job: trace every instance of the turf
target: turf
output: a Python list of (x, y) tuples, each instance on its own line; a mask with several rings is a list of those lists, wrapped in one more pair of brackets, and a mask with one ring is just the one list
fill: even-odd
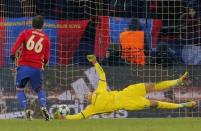
[(163, 118), (159, 119), (157, 118), (149, 119), (145, 119), (139, 118), (141, 119), (134, 118), (136, 119), (97, 119), (81, 120), (77, 121), (57, 120), (52, 120), (48, 122), (47, 122), (43, 120), (35, 120), (31, 121), (14, 119), (10, 120), (0, 120), (0, 131), (200, 131), (201, 129), (201, 118)]

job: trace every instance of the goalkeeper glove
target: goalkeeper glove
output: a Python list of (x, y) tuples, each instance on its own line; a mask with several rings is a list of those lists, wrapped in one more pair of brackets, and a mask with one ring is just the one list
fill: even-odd
[(61, 113), (57, 110), (54, 114), (54, 119), (65, 119), (65, 116), (61, 115)]
[(96, 56), (92, 54), (93, 55), (87, 55), (87, 60), (90, 62), (96, 61)]

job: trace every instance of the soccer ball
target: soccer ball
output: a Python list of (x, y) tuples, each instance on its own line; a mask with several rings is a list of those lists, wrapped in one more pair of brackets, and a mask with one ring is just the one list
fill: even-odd
[(66, 104), (62, 104), (58, 106), (58, 111), (60, 114), (60, 115), (64, 116), (70, 114), (70, 110), (68, 106)]

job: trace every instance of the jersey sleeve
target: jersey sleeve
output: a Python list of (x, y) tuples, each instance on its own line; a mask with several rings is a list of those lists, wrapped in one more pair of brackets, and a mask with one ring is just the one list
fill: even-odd
[(11, 50), (11, 55), (15, 55), (16, 51), (18, 50), (22, 43), (24, 43), (25, 39), (25, 31), (21, 32), (21, 33), (18, 37), (15, 43), (14, 44), (14, 45)]
[(83, 115), (81, 114), (83, 113), (78, 113), (74, 115), (67, 115), (66, 118), (68, 120), (77, 120), (84, 119)]
[(50, 41), (48, 37), (47, 41), (47, 45), (45, 49), (44, 58), (44, 63), (47, 64), (49, 60), (50, 56)]
[(96, 93), (101, 93), (99, 92), (107, 91), (107, 85), (105, 73), (103, 69), (102, 68), (99, 63), (96, 63), (95, 66), (96, 72), (97, 72), (99, 77), (98, 86), (96, 90)]
[(107, 82), (105, 81), (99, 80), (98, 82), (98, 86), (95, 92), (97, 93), (101, 93), (102, 92), (107, 91)]
[(87, 108), (81, 112), (77, 114), (73, 115), (68, 115), (67, 114), (66, 119), (72, 120), (76, 120), (88, 118), (93, 115), (95, 114), (95, 110), (94, 105), (91, 105), (87, 106)]

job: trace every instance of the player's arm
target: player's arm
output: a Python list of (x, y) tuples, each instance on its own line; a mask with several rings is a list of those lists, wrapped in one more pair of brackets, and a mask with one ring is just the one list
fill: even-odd
[(15, 55), (17, 51), (20, 47), (22, 43), (23, 43), (25, 39), (24, 34), (24, 30), (19, 36), (16, 41), (14, 45), (11, 50), (11, 55), (10, 56), (12, 60), (15, 60)]
[(97, 73), (98, 73), (99, 77), (98, 86), (96, 90), (97, 94), (98, 92), (107, 91), (107, 85), (105, 73), (104, 71), (98, 62), (97, 61), (94, 65)]
[(91, 116), (95, 114), (95, 110), (94, 105), (91, 105), (87, 106), (87, 108), (81, 112), (74, 115), (67, 115), (65, 118), (68, 120), (77, 120), (89, 118)]
[(95, 69), (98, 74), (99, 77), (98, 86), (96, 90), (97, 94), (99, 92), (106, 91), (107, 90), (107, 86), (106, 77), (105, 73), (103, 69), (97, 61), (95, 55), (87, 55), (87, 58), (89, 62), (92, 62), (93, 66), (94, 64)]
[(50, 56), (50, 41), (48, 37), (47, 44), (47, 45), (45, 49), (44, 58), (44, 64), (46, 65), (48, 63)]

